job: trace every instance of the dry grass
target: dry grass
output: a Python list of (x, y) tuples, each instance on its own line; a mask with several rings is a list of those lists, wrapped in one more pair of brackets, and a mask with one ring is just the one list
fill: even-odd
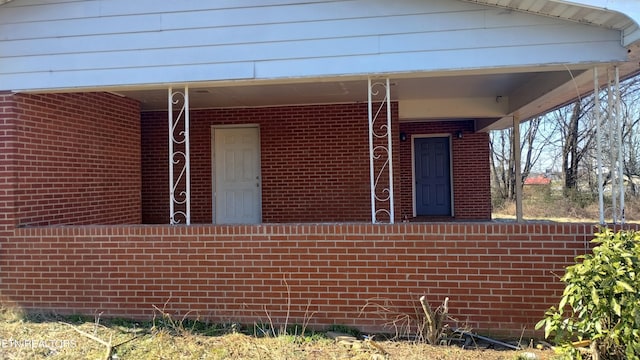
[[(214, 326), (191, 322), (158, 322), (138, 323), (130, 321), (101, 319), (98, 315), (94, 319), (83, 317), (61, 317), (53, 315), (25, 315), (18, 311), (2, 308), (0, 312), (0, 359), (105, 359), (105, 346), (79, 333), (76, 329), (115, 345), (114, 359), (280, 359), (402, 359), (406, 360), (419, 359), (468, 359), (511, 360), (518, 359), (522, 351), (466, 350), (456, 346), (433, 346), (408, 342), (381, 341), (377, 342), (364, 341), (348, 346), (327, 338), (321, 333), (305, 336), (256, 337), (236, 332), (219, 333), (223, 331), (231, 331), (231, 327)], [(538, 359), (551, 359), (555, 356), (551, 350), (526, 350), (536, 353)]]
[[(546, 220), (560, 222), (588, 222), (595, 223), (599, 222), (599, 207), (597, 199), (590, 198), (583, 195), (570, 199), (563, 197), (560, 189), (552, 189), (543, 186), (525, 189), (523, 200), (523, 208), (524, 218), (528, 220)], [(640, 222), (640, 198), (627, 197), (625, 200), (625, 217), (627, 222), (635, 223)], [(515, 218), (515, 202), (507, 202), (500, 206), (494, 207), (493, 217), (496, 219), (511, 219)], [(605, 198), (605, 220), (608, 224), (612, 222), (612, 207), (610, 198)]]

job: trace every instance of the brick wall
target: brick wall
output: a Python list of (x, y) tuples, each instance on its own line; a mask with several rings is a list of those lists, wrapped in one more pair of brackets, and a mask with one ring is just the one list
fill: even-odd
[[(192, 197), (192, 219), (195, 224), (212, 222), (211, 160), (211, 125), (259, 124), (261, 134), (261, 142), (263, 222), (323, 222), (370, 221), (370, 197), (367, 104), (343, 104), (338, 105), (300, 106), (265, 108), (195, 110), (191, 111)], [(398, 123), (396, 105), (391, 112), (395, 125), (393, 129), (396, 203), (396, 220), (405, 214), (412, 215), (411, 141), (399, 143), (398, 138), (400, 130), (410, 135), (415, 134), (452, 133), (462, 129), (465, 133), (464, 139), (454, 139), (452, 148), (454, 181), (453, 185), (455, 214), (458, 219), (491, 219), (488, 134), (474, 134), (472, 121), (456, 122)], [(168, 223), (167, 116), (165, 112), (151, 112), (142, 114), (143, 223)]]
[[(11, 113), (16, 125), (15, 135), (17, 142), (8, 150), (14, 161), (16, 181), (14, 197), (17, 216), (15, 221), (18, 226), (76, 224), (104, 224), (141, 223), (140, 188), (140, 129), (139, 104), (135, 101), (104, 93), (82, 93), (78, 94), (50, 94), (40, 95), (18, 94), (9, 96), (13, 109)], [(7, 146), (4, 140), (0, 146)], [(0, 181), (7, 181), (3, 175)]]
[[(452, 135), (452, 141), (451, 152), (452, 156), (453, 190), (453, 206), (456, 219), (465, 219), (486, 220), (491, 218), (490, 164), (489, 137), (488, 133), (474, 133), (474, 126), (473, 121), (449, 121), (435, 122), (420, 122), (400, 123), (400, 131), (406, 134), (408, 140), (400, 143), (401, 193), (402, 215), (413, 216), (412, 171), (412, 155), (411, 136), (437, 134), (445, 136)], [(459, 131), (463, 131), (463, 138), (459, 139), (455, 135)]]
[[(281, 323), (290, 309), (289, 323), (302, 323), (306, 312), (314, 313), (310, 323), (316, 327), (339, 324), (358, 327), (366, 331), (381, 331), (385, 322), (372, 309), (360, 312), (371, 298), (410, 315), (418, 309), (418, 298), (424, 294), (434, 307), (448, 295), (451, 314), (460, 321), (452, 326), (466, 324), (477, 331), (503, 332), (518, 337), (523, 328), (530, 332), (548, 307), (558, 302), (563, 287), (557, 278), (576, 256), (586, 252), (595, 227), (589, 224), (511, 223), (465, 223), (433, 224), (402, 223), (394, 225), (343, 224), (324, 225), (182, 226), (153, 225), (22, 228), (15, 230), (15, 236), (0, 239), (3, 255), (0, 259), (0, 293), (3, 299), (28, 309), (45, 309), (65, 313), (78, 313), (151, 319), (154, 305), (161, 307), (166, 303), (168, 312), (201, 317), (214, 322), (231, 321), (250, 323), (266, 319), (265, 308), (277, 323)], [(290, 296), (291, 308), (286, 305)]]
[[(191, 128), (191, 155), (192, 223), (212, 223), (211, 136), (211, 125), (258, 124), (260, 128), (262, 185), (262, 222), (321, 222), (370, 221), (368, 118), (367, 104), (341, 104), (335, 105), (229, 109), (192, 110), (190, 114)], [(167, 116), (165, 112), (149, 112), (142, 115), (143, 214), (145, 223), (168, 223), (167, 158)], [(397, 119), (397, 106), (392, 114)]]
[(15, 186), (16, 182), (15, 173), (15, 155), (13, 150), (17, 141), (16, 106), (13, 96), (9, 93), (0, 93), (0, 238), (10, 233), (4, 233), (16, 226), (15, 209)]
[[(142, 189), (141, 193), (142, 217), (142, 223), (146, 224), (169, 223), (169, 186), (168, 153), (168, 116), (166, 112), (146, 112), (141, 114), (141, 173)], [(193, 173), (194, 177), (198, 177), (202, 174)]]

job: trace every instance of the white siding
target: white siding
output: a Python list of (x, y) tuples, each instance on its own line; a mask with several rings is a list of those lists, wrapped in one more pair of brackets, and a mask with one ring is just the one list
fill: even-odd
[(56, 0), (15, 0), (0, 7), (0, 88), (16, 90), (111, 86), (244, 79), (272, 79), (296, 77), (320, 77), (376, 73), (419, 72), (529, 66), (533, 65), (587, 63), (624, 60), (627, 52), (620, 44), (621, 34), (615, 31), (451, 0), (411, 0), (390, 2), (386, 0), (219, 0), (215, 1), (101, 0), (74, 1)]

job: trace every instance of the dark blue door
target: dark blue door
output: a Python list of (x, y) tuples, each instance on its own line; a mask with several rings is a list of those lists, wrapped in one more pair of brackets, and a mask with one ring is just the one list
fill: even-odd
[(451, 216), (451, 195), (450, 164), (449, 137), (435, 137), (433, 138), (414, 138), (415, 162), (416, 216), (422, 216), (426, 215), (433, 216)]

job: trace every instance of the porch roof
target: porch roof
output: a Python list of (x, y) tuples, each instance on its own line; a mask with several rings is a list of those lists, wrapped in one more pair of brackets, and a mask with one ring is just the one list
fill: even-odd
[[(242, 63), (235, 59), (228, 62), (229, 67), (219, 71), (220, 64), (207, 59), (192, 69), (194, 82), (189, 76), (175, 77), (175, 65), (154, 68), (146, 62), (151, 59), (140, 50), (137, 54), (126, 48), (119, 49), (124, 60), (93, 69), (71, 69), (68, 63), (89, 64), (88, 50), (78, 51), (78, 55), (27, 53), (15, 56), (10, 60), (21, 66), (20, 57), (46, 59), (50, 56), (61, 59), (45, 67), (25, 68), (24, 73), (30, 80), (19, 81), (16, 73), (4, 75), (19, 86), (9, 90), (24, 91), (110, 91), (139, 100), (144, 110), (166, 109), (166, 87), (188, 85), (192, 90), (190, 99), (192, 108), (264, 106), (366, 101), (367, 92), (366, 85), (368, 74), (392, 78), (392, 98), (400, 103), (400, 118), (404, 120), (425, 119), (475, 119), (479, 132), (511, 126), (513, 115), (525, 120), (571, 101), (593, 90), (592, 68), (619, 65), (622, 79), (637, 74), (640, 46), (640, 3), (628, 0), (612, 2), (603, 0), (564, 1), (552, 0), (461, 0), (469, 6), (477, 5), (578, 23), (589, 27), (572, 30), (570, 37), (585, 31), (578, 42), (564, 41), (570, 48), (563, 49), (563, 55), (581, 52), (580, 56), (546, 56), (542, 62), (541, 52), (553, 53), (559, 48), (541, 46), (550, 36), (548, 32), (536, 44), (536, 53), (517, 53), (521, 49), (505, 51), (510, 43), (490, 45), (502, 52), (492, 55), (502, 61), (492, 64), (484, 60), (462, 61), (463, 57), (483, 59), (486, 54), (455, 48), (434, 56), (434, 49), (405, 47), (401, 49), (394, 47), (392, 36), (385, 43), (385, 54), (372, 36), (371, 47), (355, 55), (348, 50), (334, 54), (322, 54), (329, 63), (315, 61), (311, 58), (296, 58), (294, 62), (256, 58)], [(113, 82), (108, 75), (125, 68), (138, 82)], [(21, 1), (0, 0), (0, 9), (21, 6)], [(396, 66), (406, 54), (417, 54), (409, 66)], [(589, 50), (582, 52), (583, 41), (594, 41)], [(425, 39), (418, 36), (408, 35), (413, 41), (425, 43)], [(606, 71), (600, 71), (602, 84), (606, 81)], [(114, 52), (102, 50), (96, 56)], [(327, 67), (316, 72), (307, 69)], [(210, 80), (196, 77), (205, 74)], [(149, 83), (149, 79), (157, 79), (158, 83)], [(609, 34), (595, 29), (608, 29)], [(11, 30), (11, 23), (2, 28)], [(629, 51), (625, 59), (624, 48)], [(459, 46), (471, 40), (465, 39)]]
[[(402, 76), (394, 78), (393, 98), (401, 102), (400, 115), (402, 119), (424, 118), (425, 111), (414, 109), (428, 107), (433, 118), (475, 118), (478, 130), (486, 131), (512, 126), (511, 118), (515, 112), (524, 120), (572, 101), (583, 94), (591, 91), (593, 82), (590, 69), (563, 67), (547, 67), (543, 75), (539, 69), (520, 69), (517, 73), (459, 72), (454, 75), (443, 73), (432, 73), (427, 76)], [(292, 81), (254, 84), (250, 87), (239, 87), (237, 82), (228, 86), (203, 87), (196, 89), (192, 95), (193, 107), (231, 107), (305, 104), (315, 102), (335, 102), (366, 101), (366, 79), (339, 78), (335, 79), (325, 79), (321, 82)], [(596, 0), (576, 1), (500, 0), (463, 0), (469, 2), (551, 17), (621, 31), (622, 44), (630, 49), (631, 58), (637, 58), (636, 53), (640, 45), (640, 5), (632, 2), (604, 2)], [(164, 108), (165, 91), (134, 90), (125, 93), (141, 101), (145, 109)], [(623, 78), (634, 76), (638, 71), (635, 61), (622, 65), (621, 73)], [(511, 97), (512, 105), (507, 100), (510, 94), (519, 93), (520, 99)], [(606, 82), (606, 76), (602, 70), (600, 83)], [(554, 89), (546, 93), (551, 78)]]
[(508, 9), (552, 17), (622, 31), (622, 44), (628, 46), (640, 40), (640, 2), (633, 0), (620, 0), (616, 1), (598, 0), (576, 0), (572, 1), (556, 0), (463, 0), (469, 2), (486, 5), (501, 7)]
[[(623, 31), (623, 44), (627, 46), (640, 39), (640, 4), (633, 0), (625, 0), (612, 2), (605, 0), (579, 0), (575, 1), (553, 0), (462, 0), (468, 2), (499, 7), (558, 18)], [(0, 5), (7, 3), (13, 0), (0, 0)]]

